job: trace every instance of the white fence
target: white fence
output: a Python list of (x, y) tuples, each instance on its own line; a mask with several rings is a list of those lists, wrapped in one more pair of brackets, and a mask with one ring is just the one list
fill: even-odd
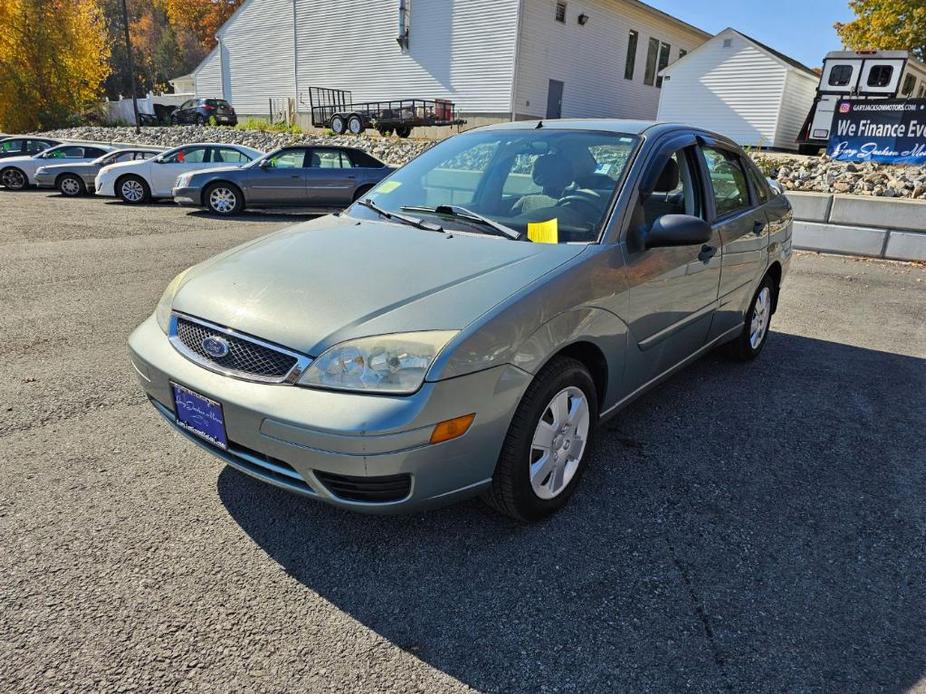
[[(127, 123), (131, 125), (135, 124), (134, 112), (131, 98), (120, 97), (119, 101), (107, 101), (103, 103), (105, 119), (108, 123)], [(139, 113), (153, 115), (155, 114), (154, 105), (159, 104), (173, 106), (178, 106), (187, 100), (193, 98), (195, 94), (165, 94), (155, 95), (149, 91), (146, 97), (137, 99)]]

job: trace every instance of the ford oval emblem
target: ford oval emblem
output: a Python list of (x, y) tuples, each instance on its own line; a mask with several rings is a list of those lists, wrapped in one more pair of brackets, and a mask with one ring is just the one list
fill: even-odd
[(205, 353), (214, 358), (217, 359), (227, 356), (229, 352), (229, 343), (223, 338), (211, 335), (204, 338), (200, 344)]

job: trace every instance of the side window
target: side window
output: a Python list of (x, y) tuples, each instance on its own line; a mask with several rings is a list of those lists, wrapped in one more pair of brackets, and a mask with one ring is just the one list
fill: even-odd
[(660, 217), (669, 214), (686, 214), (701, 217), (701, 207), (699, 189), (693, 171), (691, 154), (692, 149), (676, 151), (665, 164), (652, 193), (643, 203), (644, 221), (647, 228)]
[(893, 72), (893, 66), (887, 65), (875, 65), (870, 69), (867, 83), (869, 87), (885, 87), (890, 83)]
[(206, 156), (207, 148), (203, 147), (187, 147), (178, 150), (164, 159), (164, 163), (202, 163), (206, 161)]
[(267, 168), (276, 168), (283, 169), (302, 168), (304, 164), (305, 154), (305, 150), (301, 149), (287, 149), (279, 152), (268, 159)]
[(374, 168), (382, 168), (384, 164), (371, 156), (360, 150), (352, 150), (347, 151), (355, 167)]
[(215, 147), (213, 149), (211, 162), (238, 164), (245, 163), (251, 160), (245, 154), (235, 149), (224, 147)]
[[(24, 140), (9, 140), (4, 142), (0, 143), (0, 151), (7, 153), (20, 153), (24, 150)], [(31, 148), (27, 151), (32, 152)], [(41, 151), (37, 149), (36, 152)]]
[(310, 158), (310, 168), (352, 168), (352, 165), (348, 157), (338, 150), (331, 150), (317, 149), (312, 151)]
[(106, 154), (107, 150), (98, 149), (97, 148), (88, 147), (84, 149), (84, 158), (97, 158), (102, 156)]
[(116, 155), (108, 157), (105, 163), (108, 164), (116, 163), (120, 162), (131, 161), (135, 159), (135, 153), (128, 151), (127, 152), (123, 152)]
[(828, 83), (829, 86), (840, 87), (847, 86), (852, 78), (853, 68), (851, 65), (836, 65), (831, 68)]
[(763, 174), (753, 165), (747, 163), (746, 168), (748, 176), (752, 185), (753, 190), (755, 194), (757, 203), (761, 205), (768, 201), (771, 196), (770, 190)]
[(59, 159), (66, 159), (83, 158), (84, 147), (69, 146), (71, 147), (60, 147), (49, 153), (48, 158)]
[(513, 163), (505, 180), (502, 191), (502, 196), (513, 196), (519, 198), (526, 195), (543, 194), (543, 188), (537, 183), (533, 174), (536, 162), (541, 155), (537, 154), (520, 153), (515, 156)]
[(49, 143), (39, 140), (29, 140), (27, 144), (27, 149), (28, 153), (35, 154), (39, 153), (46, 150), (51, 146)]
[(134, 156), (134, 160), (147, 160), (157, 156), (157, 152), (136, 152)]
[(715, 200), (717, 218), (750, 208), (749, 189), (743, 165), (738, 156), (734, 153), (708, 147), (703, 147), (703, 152), (706, 162)]

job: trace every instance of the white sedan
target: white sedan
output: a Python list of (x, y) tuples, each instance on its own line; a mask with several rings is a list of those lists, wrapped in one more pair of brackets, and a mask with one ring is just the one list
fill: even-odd
[(263, 152), (249, 147), (233, 144), (199, 143), (177, 147), (149, 160), (121, 162), (102, 168), (95, 179), (95, 191), (97, 195), (121, 198), (125, 203), (136, 204), (159, 198), (170, 198), (178, 176), (185, 173), (223, 166), (243, 166), (263, 156)]
[(0, 160), (0, 185), (12, 190), (20, 190), (36, 183), (35, 176), (36, 172), (39, 168), (55, 164), (66, 164), (90, 162), (116, 149), (107, 145), (62, 144), (48, 149), (38, 154), (30, 156), (10, 157)]

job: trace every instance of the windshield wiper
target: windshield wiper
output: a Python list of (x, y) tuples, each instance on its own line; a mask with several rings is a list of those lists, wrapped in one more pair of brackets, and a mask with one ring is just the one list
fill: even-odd
[(384, 218), (391, 221), (395, 221), (427, 231), (444, 232), (443, 226), (428, 223), (423, 220), (409, 217), (385, 210), (377, 205), (369, 199), (360, 199), (357, 203), (372, 210)]
[(494, 234), (506, 237), (513, 240), (521, 240), (524, 235), (514, 229), (468, 209), (457, 205), (439, 205), (433, 208), (418, 206), (403, 206), (402, 209), (408, 211), (445, 215), (481, 224), (488, 229), (492, 230)]

